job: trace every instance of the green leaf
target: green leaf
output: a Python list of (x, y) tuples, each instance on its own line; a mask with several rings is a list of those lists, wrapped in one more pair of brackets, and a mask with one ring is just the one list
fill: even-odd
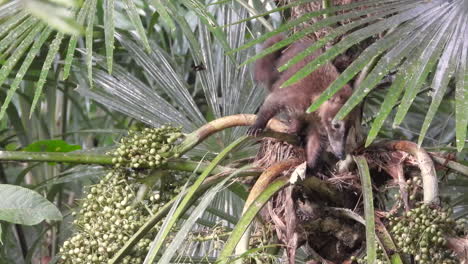
[(64, 36), (64, 33), (60, 32), (58, 32), (54, 40), (52, 42), (49, 47), (49, 50), (46, 56), (41, 72), (35, 91), (34, 97), (33, 101), (31, 105), (30, 116), (31, 117), (34, 111), (42, 92), (42, 89), (46, 81), (47, 76), (54, 59), (58, 52)]
[(255, 217), (261, 209), (272, 196), (278, 191), (284, 187), (289, 184), (289, 180), (285, 177), (276, 180), (267, 187), (255, 200), (244, 213), (232, 232), (230, 237), (226, 242), (217, 260), (217, 263), (227, 263), (229, 258), (232, 254), (236, 246), (246, 230), (248, 229)]
[[(296, 73), (288, 80), (282, 84), (282, 87), (286, 87), (295, 83), (307, 76), (322, 65), (326, 64), (338, 55), (342, 53), (352, 46), (375, 34), (377, 34), (396, 25), (400, 24), (402, 20), (407, 20), (424, 13), (430, 7), (422, 6), (418, 7), (402, 13), (398, 14), (380, 22), (373, 24), (352, 33), (341, 41), (319, 56), (313, 61), (309, 63)], [(315, 111), (322, 102), (331, 97), (336, 91), (328, 97), (330, 88), (329, 87), (314, 103), (310, 109), (310, 111)], [(396, 36), (392, 33), (395, 39), (394, 41), (405, 36), (405, 35), (414, 31), (414, 26), (412, 24), (406, 25), (399, 29), (399, 33), (404, 35)], [(390, 47), (388, 44), (382, 43), (379, 40), (380, 45)], [(382, 53), (386, 49), (378, 50), (378, 53)], [(327, 95), (327, 99), (324, 99)], [(417, 20), (418, 22), (422, 20)]]
[(16, 151), (20, 146), (20, 144), (16, 142), (11, 142), (13, 143), (10, 143), (5, 146), (5, 150), (8, 151)]
[(81, 146), (77, 145), (71, 145), (66, 142), (63, 140), (42, 140), (32, 143), (29, 145), (22, 149), (22, 151), (37, 152), (69, 152), (82, 149), (81, 148)]
[[(295, 27), (299, 25), (304, 22), (308, 21), (313, 18), (330, 12), (343, 11), (350, 10), (363, 5), (370, 4), (375, 4), (384, 3), (388, 0), (371, 0), (369, 1), (362, 1), (345, 5), (340, 6), (336, 6), (326, 10), (320, 10), (307, 13), (296, 19), (287, 23), (283, 24), (275, 30), (263, 34), (259, 38), (255, 39), (236, 49), (233, 49), (230, 53), (234, 53), (243, 50), (247, 49), (257, 44), (259, 44), (276, 35), (286, 31)], [(246, 65), (247, 62), (241, 63)]]
[(164, 252), (159, 260), (160, 263), (169, 263), (171, 259), (186, 239), (193, 226), (197, 220), (205, 211), (212, 202), (215, 197), (225, 186), (227, 182), (239, 173), (251, 167), (245, 167), (238, 170), (212, 188), (208, 190), (200, 200), (199, 204), (191, 212), (189, 216), (179, 230), (172, 240), (172, 242), (165, 248)]
[[(4, 105), (8, 106), (12, 98), (19, 86), (27, 72), (32, 62), (39, 52), (41, 48), (52, 32), (52, 28), (46, 28), (35, 41), (32, 47), (26, 56), (20, 68), (16, 74), (16, 76), (8, 91), (6, 99)], [(3, 111), (0, 115), (1, 116), (3, 115)]]
[[(0, 87), (8, 76), (8, 75), (13, 68), (29, 47), (34, 40), (36, 36), (44, 27), (43, 23), (38, 23), (31, 31), (16, 49), (14, 53), (9, 58), (5, 64), (4, 64), (0, 70)], [(8, 106), (10, 101), (14, 94), (14, 91), (9, 90), (0, 111), (0, 119), (2, 119)]]
[(13, 31), (13, 28), (17, 26), (21, 21), (25, 19), (28, 15), (26, 12), (22, 11), (14, 16), (10, 17), (5, 21), (1, 23), (0, 24), (1, 25), (0, 30), (0, 37), (1, 39), (4, 35)]
[(407, 78), (408, 72), (407, 74), (404, 70), (400, 70), (395, 80), (392, 84), (387, 93), (384, 101), (373, 123), (369, 132), (366, 140), (365, 147), (367, 147), (370, 145), (377, 135), (385, 120), (393, 108), (404, 88), (407, 82)]
[[(66, 56), (64, 64), (64, 67), (63, 80), (66, 80), (68, 78), (70, 71), (76, 47), (78, 36), (74, 35), (70, 37), (70, 38)], [(87, 12), (89, 12), (90, 6), (92, 2), (92, 0), (86, 0), (84, 4), (80, 10), (79, 11), (77, 17), (77, 22), (81, 25), (83, 25), (86, 17)]]
[(200, 1), (196, 0), (183, 0), (182, 3), (189, 9), (193, 11), (197, 14), (200, 21), (208, 27), (209, 31), (213, 33), (214, 37), (218, 39), (230, 58), (234, 60), (231, 53), (230, 54), (231, 49), (224, 33), (221, 28), (217, 23), (215, 19), (211, 14), (207, 12), (206, 8)]
[(463, 150), (465, 143), (467, 133), (468, 121), (468, 57), (468, 21), (465, 20), (463, 24), (465, 28), (464, 33), (460, 35), (463, 36), (464, 40), (463, 45), (461, 48), (459, 65), (457, 70), (458, 72), (457, 77), (455, 97), (456, 109), (456, 143), (457, 149), (460, 153)]
[[(290, 37), (286, 38), (263, 50), (250, 58), (241, 64), (242, 65), (250, 63), (294, 42), (301, 41), (301, 39), (322, 28), (335, 24), (340, 21), (346, 20), (350, 20), (357, 17), (362, 17), (363, 15), (372, 14), (371, 16), (337, 28), (323, 38), (315, 42), (309, 47), (278, 68), (279, 71), (283, 71), (300, 61), (335, 38), (353, 29), (365, 24), (379, 19), (387, 14), (391, 14), (397, 11), (394, 7), (394, 5), (389, 5), (384, 9), (381, 7), (365, 9), (361, 11), (352, 11), (342, 15), (333, 16), (319, 21), (294, 34)], [(395, 4), (401, 8), (409, 9), (408, 5), (401, 7), (401, 4)], [(378, 12), (384, 12), (379, 14)]]
[(111, 74), (112, 72), (113, 57), (114, 45), (115, 19), (114, 14), (114, 10), (115, 0), (105, 0), (104, 17), (104, 30), (105, 36), (106, 56), (108, 73)]
[(366, 159), (362, 156), (353, 156), (354, 159), (358, 167), (359, 172), (361, 181), (363, 198), (364, 204), (364, 211), (366, 223), (365, 225), (366, 229), (366, 239), (367, 263), (376, 263), (376, 252), (377, 248), (376, 243), (375, 220), (375, 215), (373, 202), (373, 198), (371, 177)]
[(45, 23), (50, 26), (58, 30), (63, 33), (74, 35), (80, 35), (82, 31), (81, 27), (73, 18), (73, 14), (69, 8), (52, 5), (49, 3), (42, 1), (36, 1), (32, 0), (25, 2), (25, 6), (32, 15), (40, 19)]
[[(431, 87), (434, 89), (434, 93), (432, 95), (432, 101), (427, 112), (418, 140), (418, 144), (421, 145), (424, 139), (428, 129), (443, 98), (448, 87), (448, 84), (451, 78), (454, 74), (457, 66), (454, 62), (458, 55), (458, 50), (464, 47), (459, 43), (464, 39), (460, 38), (457, 38), (459, 32), (462, 27), (461, 21), (459, 21), (457, 28), (454, 32), (451, 33), (451, 38), (444, 50), (444, 51), (438, 63), (437, 67), (432, 83)], [(463, 16), (459, 16), (460, 20), (465, 20)]]
[(151, 48), (148, 41), (145, 30), (140, 19), (137, 8), (134, 3), (133, 0), (124, 0), (127, 6), (126, 11), (141, 40), (147, 52), (151, 52)]
[(210, 164), (197, 179), (191, 187), (183, 199), (178, 206), (173, 215), (170, 219), (166, 219), (165, 223), (165, 227), (160, 230), (156, 239), (151, 247), (150, 251), (147, 256), (144, 263), (153, 263), (159, 251), (163, 245), (168, 235), (173, 227), (177, 222), (182, 214), (185, 210), (189, 203), (208, 175), (219, 165), (222, 160), (224, 160), (231, 151), (240, 145), (246, 140), (248, 139), (248, 136), (242, 136), (232, 143), (216, 156)]
[(7, 36), (0, 40), (0, 54), (3, 54), (5, 50), (9, 47), (11, 43), (20, 38), (23, 34), (23, 33), (27, 32), (33, 28), (35, 26), (37, 27), (38, 21), (39, 23), (38, 19), (31, 17), (29, 17), (25, 20), (19, 25), (9, 31)]
[(176, 30), (176, 26), (173, 20), (169, 14), (167, 9), (167, 5), (165, 3), (163, 4), (162, 5), (161, 0), (152, 0), (152, 2), (155, 7), (156, 11), (160, 16), (166, 25), (169, 27), (170, 31), (174, 32)]
[(336, 115), (334, 119), (343, 119), (356, 105), (360, 103), (363, 99), (382, 79), (389, 71), (393, 69), (412, 52), (416, 49), (427, 34), (426, 33), (431, 32), (433, 25), (440, 21), (438, 15), (442, 14), (435, 11), (441, 11), (439, 10), (431, 10), (434, 12), (427, 12), (423, 18), (416, 19), (401, 27), (382, 39), (381, 40), (387, 42), (380, 45), (385, 46), (390, 45), (394, 47), (382, 57), (374, 68), (355, 91)]
[(427, 48), (425, 48), (419, 60), (417, 60), (414, 66), (416, 71), (412, 79), (407, 85), (412, 89), (406, 89), (405, 93), (399, 106), (394, 120), (393, 127), (401, 124), (412, 103), (423, 85), (426, 81), (429, 74), (433, 69), (438, 61), (451, 33), (454, 29), (455, 24), (450, 22), (453, 20), (441, 20), (446, 22), (441, 27), (437, 28), (437, 32), (433, 33), (433, 37), (427, 42)]
[[(408, 90), (418, 88), (407, 84), (414, 78), (415, 72), (419, 70), (418, 62), (420, 59), (422, 54), (430, 43), (430, 41), (440, 28), (440, 23), (434, 25), (434, 24), (427, 23), (425, 26), (428, 31), (420, 30), (418, 32), (423, 39), (418, 39), (418, 34), (413, 34), (409, 39), (405, 39), (395, 46), (399, 49), (404, 48), (405, 44), (410, 48), (415, 48), (411, 51), (411, 55), (399, 69), (395, 80), (389, 89), (384, 101), (372, 125), (366, 141), (366, 146), (370, 145), (377, 135), (385, 120), (393, 108), (404, 88)], [(384, 60), (388, 63), (390, 59), (385, 57), (381, 60)]]
[(92, 69), (93, 65), (92, 64), (93, 42), (93, 32), (94, 26), (95, 12), (97, 1), (98, 0), (91, 0), (90, 8), (88, 14), (87, 20), (87, 24), (85, 36), (86, 50), (86, 60), (88, 75), (88, 80), (91, 87), (93, 86), (92, 77)]
[(62, 221), (62, 215), (56, 206), (39, 194), (29, 189), (14, 185), (0, 184), (0, 192), (2, 195), (2, 199), (0, 199), (0, 220), (6, 221), (12, 223), (26, 225), (36, 225), (44, 220), (55, 221)]

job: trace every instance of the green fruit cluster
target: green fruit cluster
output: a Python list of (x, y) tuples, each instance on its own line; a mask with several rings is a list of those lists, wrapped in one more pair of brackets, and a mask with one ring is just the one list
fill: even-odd
[[(62, 261), (61, 263), (73, 264), (84, 263), (106, 263), (145, 222), (151, 213), (156, 213), (151, 208), (158, 208), (157, 202), (151, 202), (150, 198), (154, 194), (151, 192), (147, 193), (141, 202), (135, 202), (135, 198), (139, 188), (139, 184), (132, 180), (127, 176), (131, 173), (116, 169), (108, 173), (99, 183), (92, 186), (86, 191), (85, 196), (82, 202), (80, 211), (76, 214), (76, 218), (73, 222), (76, 230), (74, 235), (65, 242), (60, 250)], [(122, 263), (128, 264), (133, 263), (141, 263), (149, 248), (151, 240), (158, 231), (159, 225), (151, 230), (133, 249), (131, 253), (126, 257)]]
[[(126, 137), (121, 140), (121, 144), (115, 152), (114, 166), (100, 182), (89, 187), (85, 192), (79, 212), (74, 213), (75, 234), (65, 242), (60, 250), (61, 259), (60, 263), (68, 264), (97, 263), (107, 263), (148, 219), (173, 197), (179, 193), (187, 175), (165, 174), (175, 180), (161, 181), (152, 188), (143, 184), (138, 179), (146, 176), (145, 171), (137, 168), (143, 167), (150, 168), (155, 168), (164, 164), (169, 156), (177, 156), (174, 151), (174, 144), (181, 136), (180, 129), (166, 126), (154, 129), (145, 129), (139, 132), (132, 132)], [(150, 231), (133, 247), (131, 251), (120, 263), (127, 264), (138, 264), (142, 263), (150, 247), (150, 244), (160, 228), (159, 224)]]
[(130, 131), (128, 136), (121, 139), (120, 146), (112, 153), (108, 153), (114, 155), (112, 161), (116, 168), (125, 167), (129, 167), (134, 169), (143, 168), (155, 168), (159, 167), (167, 162), (168, 157), (179, 157), (179, 153), (176, 152), (175, 143), (184, 135), (179, 131), (182, 129), (169, 126), (163, 126), (159, 128), (146, 128), (141, 131)]
[[(387, 258), (384, 256), (384, 252), (382, 248), (379, 244), (377, 244), (376, 257), (376, 259), (375, 264), (383, 264), (387, 262), (383, 260)], [(367, 258), (367, 256), (361, 257), (363, 258), (358, 258), (354, 256), (352, 256), (351, 259), (354, 262), (352, 263), (364, 264), (368, 263)]]
[(390, 217), (390, 230), (396, 244), (402, 253), (413, 255), (417, 264), (453, 264), (457, 263), (451, 251), (446, 246), (446, 236), (454, 236), (459, 232), (463, 230), (454, 220), (450, 218), (449, 212), (435, 208), (431, 208), (424, 204), (407, 212), (402, 217)]

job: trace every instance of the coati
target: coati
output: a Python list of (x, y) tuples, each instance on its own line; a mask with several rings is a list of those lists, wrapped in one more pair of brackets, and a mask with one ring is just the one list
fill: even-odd
[[(352, 94), (352, 88), (347, 84), (330, 99), (322, 104), (316, 112), (307, 115), (305, 111), (318, 96), (336, 79), (339, 74), (336, 68), (330, 63), (324, 65), (317, 69), (299, 82), (284, 88), (280, 88), (281, 85), (307, 64), (320, 55), (320, 51), (315, 52), (282, 73), (277, 72), (277, 68), (285, 63), (312, 44), (312, 40), (304, 40), (293, 44), (284, 49), (268, 55), (258, 60), (254, 67), (254, 79), (265, 87), (269, 93), (259, 111), (255, 122), (249, 129), (247, 133), (254, 136), (264, 129), (269, 120), (281, 112), (286, 112), (290, 119), (290, 133), (304, 134), (306, 143), (307, 169), (314, 169), (323, 147), (328, 146), (333, 154), (340, 159), (345, 158), (345, 149), (347, 134), (350, 126), (349, 117), (340, 121), (332, 121), (336, 114)], [(284, 35), (278, 35), (264, 42), (263, 48), (267, 48), (284, 39)]]

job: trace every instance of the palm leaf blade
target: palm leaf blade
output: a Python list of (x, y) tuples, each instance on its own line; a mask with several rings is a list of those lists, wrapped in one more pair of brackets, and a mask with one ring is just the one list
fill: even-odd
[(279, 71), (283, 71), (300, 61), (313, 52), (323, 46), (329, 41), (334, 39), (334, 38), (371, 21), (374, 21), (384, 16), (401, 10), (408, 9), (409, 5), (396, 4), (396, 7), (400, 7), (400, 9), (396, 9), (393, 5), (389, 6), (366, 9), (359, 11), (352, 11), (342, 15), (332, 16), (317, 22), (303, 30), (296, 33), (290, 37), (278, 42), (271, 46), (263, 50), (256, 55), (251, 57), (246, 61), (241, 64), (242, 65), (250, 63), (292, 43), (296, 42), (316, 31), (327, 26), (332, 25), (340, 21), (349, 19), (349, 20), (369, 14), (373, 14), (368, 17), (345, 25), (338, 28), (323, 38), (315, 42), (312, 46), (300, 53), (283, 65), (278, 68)]
[(207, 12), (206, 8), (200, 1), (196, 0), (183, 0), (182, 3), (188, 8), (194, 11), (198, 16), (201, 22), (206, 25), (213, 34), (220, 42), (226, 52), (228, 52), (228, 55), (232, 58), (229, 52), (231, 49), (224, 33), (221, 28), (218, 24), (215, 19), (211, 14)]
[(456, 70), (456, 63), (454, 63), (458, 54), (458, 50), (462, 48), (461, 42), (462, 38), (457, 38), (461, 29), (464, 29), (462, 21), (466, 22), (463, 16), (458, 16), (459, 20), (453, 32), (449, 32), (450, 38), (438, 63), (436, 71), (431, 85), (434, 90), (431, 103), (428, 110), (423, 124), (421, 130), (420, 135), (418, 140), (418, 144), (421, 145), (438, 108), (443, 98), (448, 87), (448, 84), (451, 78), (454, 74)]
[(174, 31), (176, 30), (176, 26), (173, 20), (169, 14), (166, 5), (161, 3), (161, 0), (152, 0), (152, 2), (155, 7), (156, 11), (161, 17), (165, 24), (169, 27), (170, 31)]
[(34, 97), (33, 101), (31, 105), (30, 116), (32, 116), (32, 114), (42, 93), (42, 89), (46, 81), (46, 79), (54, 59), (58, 52), (64, 36), (64, 33), (61, 32), (57, 33), (57, 34), (55, 38), (50, 45), (49, 50), (46, 56), (43, 66), (41, 70), (40, 76), (35, 90)]
[(131, 41), (121, 37), (118, 38), (121, 44), (128, 49), (130, 53), (134, 55), (135, 60), (157, 83), (159, 88), (163, 90), (172, 100), (178, 104), (185, 115), (189, 117), (193, 122), (199, 126), (203, 125), (206, 122), (203, 116), (197, 107), (195, 102), (190, 94), (182, 77), (178, 75), (171, 65), (173, 65), (169, 61), (157, 47), (150, 54), (146, 54), (140, 47)]
[[(39, 32), (44, 28), (44, 24), (38, 22), (31, 30), (27, 35), (21, 42), (14, 52), (0, 70), (0, 87), (8, 76), (8, 75), (19, 60), (30, 46), (33, 42)], [(2, 119), (14, 93), (9, 92), (1, 108), (0, 113), (0, 119)]]
[(454, 28), (451, 23), (445, 23), (442, 27), (438, 29), (431, 40), (428, 41), (429, 45), (423, 52), (420, 59), (416, 61), (415, 67), (417, 70), (412, 79), (407, 86), (413, 88), (406, 90), (398, 109), (394, 122), (393, 126), (399, 125), (403, 120), (418, 92), (422, 86), (425, 82), (427, 77), (432, 70), (435, 66), (439, 57), (442, 52), (445, 45), (448, 39), (449, 34), (446, 32), (451, 32)]
[[(65, 59), (64, 66), (63, 80), (65, 80), (68, 78), (70, 71), (77, 43), (78, 37), (79, 36), (73, 35), (70, 39)], [(77, 15), (77, 22), (81, 25), (83, 25), (86, 17), (87, 12), (90, 10), (90, 6), (92, 2), (92, 0), (86, 0), (82, 7), (79, 11)]]
[[(28, 70), (32, 62), (36, 56), (39, 52), (42, 46), (48, 38), (52, 32), (52, 28), (48, 27), (40, 34), (40, 37), (36, 39), (32, 47), (28, 53), (16, 75), (15, 79), (11, 85), (4, 103), (6, 105), (8, 105), (12, 97), (16, 91)], [(4, 115), (0, 112), (0, 116)]]
[[(251, 47), (255, 45), (263, 42), (275, 35), (279, 34), (288, 30), (294, 27), (315, 17), (325, 14), (338, 11), (345, 11), (350, 10), (363, 5), (370, 4), (375, 4), (388, 2), (388, 0), (374, 1), (376, 0), (371, 0), (369, 1), (362, 1), (345, 5), (332, 7), (328, 9), (324, 10), (319, 10), (310, 12), (292, 21), (283, 24), (275, 30), (268, 32), (257, 38), (245, 44), (238, 48), (231, 51), (232, 53), (240, 51)], [(284, 42), (284, 46), (292, 42)], [(283, 47), (278, 45), (276, 49)], [(242, 63), (246, 65), (246, 62)]]
[(369, 132), (366, 140), (365, 147), (367, 147), (370, 145), (377, 135), (385, 120), (390, 113), (398, 99), (403, 90), (407, 81), (407, 73), (403, 73), (403, 71), (400, 71), (395, 80), (392, 84), (387, 93), (384, 101), (373, 123)]
[[(282, 87), (286, 87), (299, 81), (321, 66), (325, 64), (352, 46), (369, 37), (384, 31), (402, 23), (402, 22), (410, 20), (420, 16), (421, 15), (427, 15), (427, 11), (430, 9), (431, 5), (416, 5), (415, 8), (409, 10), (393, 16), (387, 19), (354, 32), (347, 36), (341, 41), (319, 56), (313, 61), (309, 63), (300, 70), (282, 85)], [(399, 29), (408, 34), (413, 27), (406, 25), (403, 29)], [(317, 101), (312, 105), (316, 105), (310, 108), (315, 108), (318, 103)], [(322, 98), (320, 102), (324, 101)]]
[(93, 42), (93, 30), (94, 26), (95, 12), (97, 1), (98, 0), (91, 0), (91, 2), (88, 14), (87, 20), (87, 24), (85, 37), (86, 49), (86, 61), (88, 73), (88, 79), (91, 86), (92, 86), (92, 70), (93, 66), (92, 64)]
[(465, 28), (463, 36), (463, 43), (460, 54), (461, 54), (458, 70), (458, 75), (457, 77), (455, 97), (456, 109), (456, 136), (457, 148), (460, 153), (463, 150), (467, 133), (468, 121), (468, 58), (468, 21), (465, 20), (464, 25)]
[(25, 12), (20, 12), (20, 13), (7, 19), (7, 20), (2, 23), (1, 22), (0, 33), (0, 38), (1, 38), (6, 34), (10, 32), (16, 26), (27, 17), (28, 14)]
[(0, 54), (4, 53), (4, 52), (10, 45), (12, 43), (16, 40), (20, 38), (20, 36), (24, 33), (28, 31), (32, 28), (38, 23), (38, 19), (37, 19), (33, 17), (29, 17), (25, 20), (19, 25), (10, 31), (8, 32), (7, 36), (0, 40)]
[(125, 0), (124, 2), (126, 3), (127, 7), (126, 11), (133, 25), (137, 31), (138, 34), (147, 52), (150, 52), (151, 50), (144, 28), (139, 15), (138, 12), (137, 8), (134, 3), (133, 0)]
[(114, 46), (114, 34), (115, 30), (114, 17), (114, 10), (115, 0), (105, 0), (104, 18), (105, 40), (106, 56), (107, 64), (107, 68), (109, 73), (112, 73), (113, 56)]
[[(340, 110), (335, 117), (337, 119), (342, 119), (375, 87), (390, 70), (394, 68), (416, 48), (420, 45), (419, 43), (424, 39), (428, 32), (431, 32), (435, 24), (440, 23), (439, 17), (442, 16), (440, 10), (436, 10), (436, 12), (428, 12), (421, 18), (413, 21), (406, 26), (399, 29), (392, 33), (396, 38), (400, 38), (398, 43), (395, 43), (393, 48), (386, 53), (384, 57), (382, 57), (377, 65), (355, 91), (352, 96)], [(383, 38), (385, 39), (389, 42), (389, 38)]]

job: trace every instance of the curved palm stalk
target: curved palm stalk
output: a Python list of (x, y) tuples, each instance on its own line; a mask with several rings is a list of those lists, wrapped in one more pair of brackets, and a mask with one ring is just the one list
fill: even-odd
[[(300, 164), (301, 162), (300, 160), (292, 159), (279, 162), (270, 167), (264, 171), (256, 181), (249, 194), (248, 198), (246, 199), (242, 213), (245, 214), (248, 209), (252, 204), (267, 188), (282, 172)], [(240, 256), (248, 250), (250, 238), (251, 224), (246, 229), (235, 249), (235, 255)]]
[[(196, 145), (205, 140), (206, 138), (214, 133), (218, 132), (230, 127), (241, 126), (248, 126), (253, 124), (255, 120), (256, 116), (251, 114), (238, 114), (240, 115), (235, 115), (223, 117), (210, 122), (202, 127), (186, 136), (186, 139), (180, 145), (179, 152), (184, 153), (191, 149)], [(270, 129), (276, 132), (280, 132), (285, 133), (287, 130), (287, 126), (283, 123), (275, 119), (271, 119), (267, 126)], [(281, 138), (286, 139), (288, 138), (280, 135), (276, 135)]]
[(266, 203), (275, 193), (283, 188), (289, 184), (289, 179), (286, 177), (281, 177), (269, 185), (255, 200), (251, 205), (245, 212), (242, 217), (237, 224), (226, 243), (217, 260), (217, 263), (229, 263), (229, 259), (236, 246), (244, 233), (248, 228), (255, 217), (261, 209)]
[(387, 142), (378, 143), (370, 147), (382, 147), (392, 151), (401, 151), (406, 152), (410, 154), (415, 157), (418, 162), (418, 165), (420, 169), (423, 183), (424, 199), (424, 203), (429, 204), (440, 204), (438, 186), (438, 181), (436, 171), (433, 163), (431, 158), (427, 152), (422, 148), (415, 143), (408, 141), (385, 141)]

